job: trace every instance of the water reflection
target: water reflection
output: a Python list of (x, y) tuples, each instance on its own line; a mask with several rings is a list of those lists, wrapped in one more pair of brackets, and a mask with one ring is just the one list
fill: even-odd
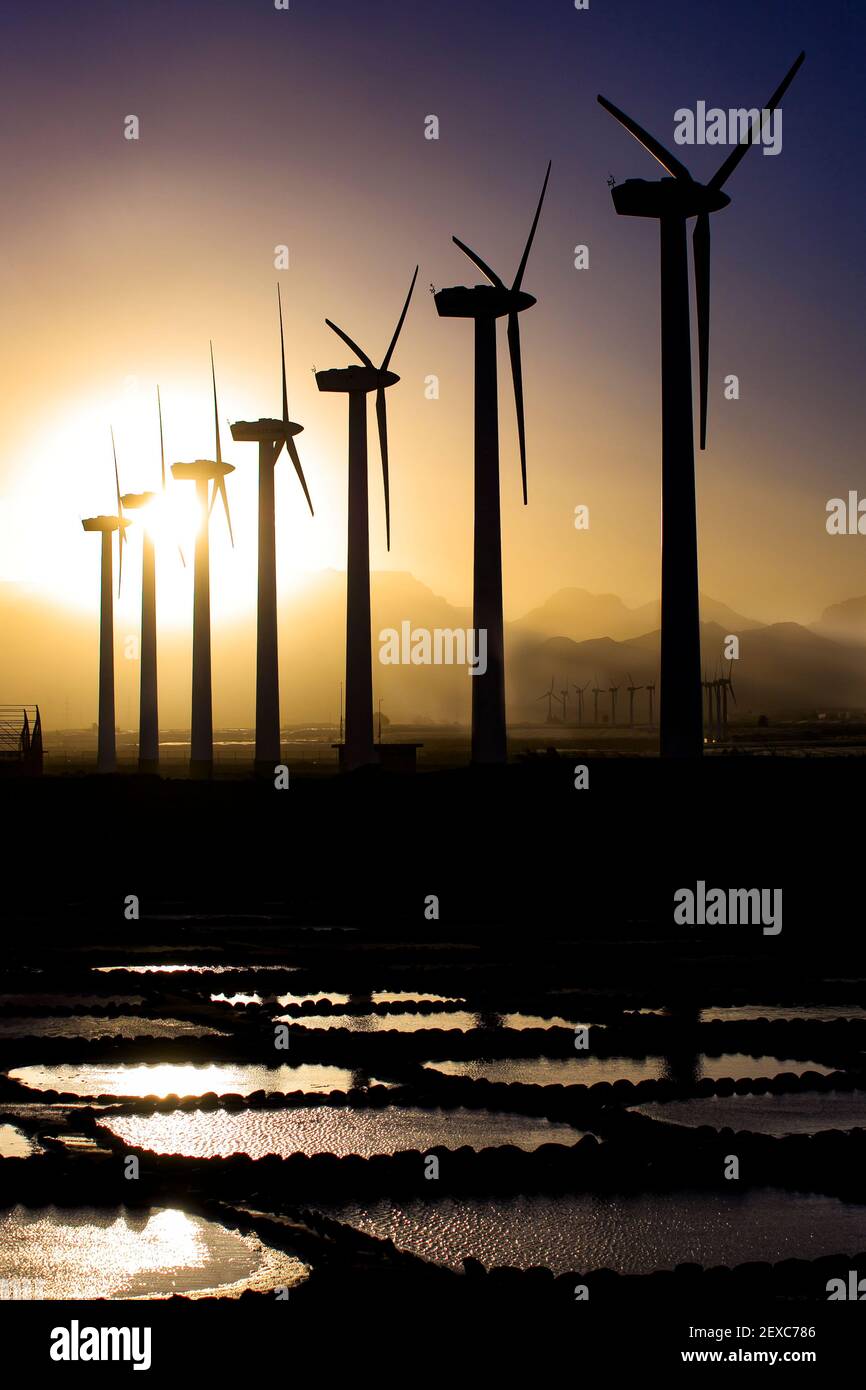
[(295, 1091), (328, 1093), (333, 1090), (347, 1091), (353, 1084), (353, 1073), (346, 1067), (315, 1064), (269, 1067), (253, 1064), (112, 1064), (87, 1063), (22, 1067), (10, 1072), (11, 1078), (37, 1090), (52, 1090), (83, 1096), (111, 1095), (132, 1097), (199, 1096), (206, 1093), (247, 1095), (260, 1090), (286, 1093)]
[(517, 1197), (510, 1199), (417, 1201), (404, 1204), (389, 1201), (322, 1208), (326, 1213), (379, 1237), (390, 1237), (396, 1245), (425, 1259), (457, 1269), (468, 1255), (488, 1266), (505, 1265), (526, 1269), (539, 1264), (560, 1273), (608, 1267), (627, 1274), (643, 1274), (698, 1259), (706, 1266), (821, 1256), (863, 1249), (866, 1244), (866, 1207), (846, 1205), (832, 1198), (762, 1189), (739, 1195), (712, 1193), (643, 1194), (638, 1196)]
[(25, 1158), (42, 1151), (40, 1147), (27, 1135), (13, 1125), (5, 1123), (0, 1123), (0, 1158)]
[(772, 1135), (809, 1134), (832, 1129), (843, 1130), (866, 1127), (866, 1092), (802, 1092), (795, 1095), (755, 1095), (697, 1098), (690, 1100), (650, 1103), (634, 1107), (641, 1113), (665, 1122), (690, 1126), (708, 1125), (715, 1129), (728, 1128)]
[(125, 1038), (144, 1037), (229, 1036), (225, 1032), (204, 1024), (169, 1018), (148, 1018), (136, 1015), (125, 1017), (104, 1017), (85, 1015), (76, 1015), (67, 1017), (0, 1017), (0, 1037), (86, 1037), (112, 1036)]
[[(492, 1082), (546, 1085), (563, 1085), (609, 1083), (624, 1079), (636, 1084), (644, 1080), (667, 1079), (671, 1077), (671, 1056), (645, 1058), (611, 1057), (596, 1058), (585, 1054), (567, 1058), (513, 1058), (435, 1061), (423, 1064), (428, 1068), (449, 1075), (488, 1080)], [(692, 1080), (724, 1078), (769, 1077), (788, 1071), (798, 1074), (810, 1069), (828, 1075), (832, 1069), (821, 1064), (739, 1054), (725, 1054), (719, 1057), (689, 1054), (688, 1068), (681, 1068), (679, 1075), (688, 1074)]]
[(314, 1106), (288, 1110), (163, 1114), (113, 1117), (100, 1122), (124, 1142), (162, 1153), (179, 1153), (200, 1158), (245, 1153), (257, 1158), (273, 1153), (286, 1157), (296, 1152), (370, 1156), (414, 1149), (425, 1151), (436, 1144), (454, 1148), (467, 1145), (477, 1150), (508, 1144), (530, 1151), (545, 1143), (575, 1144), (583, 1132), (540, 1118), (457, 1109), (448, 1111), (390, 1107), (370, 1110)]
[(247, 1289), (270, 1289), (280, 1285), (298, 1285), (309, 1273), (303, 1262), (265, 1246), (256, 1236), (240, 1234), (176, 1209), (154, 1209), (138, 1212), (95, 1208), (31, 1210), (18, 1206), (0, 1214), (0, 1281), (16, 1298), (89, 1299), (163, 1298), (179, 1292), (193, 1297), (216, 1293), (236, 1296)]

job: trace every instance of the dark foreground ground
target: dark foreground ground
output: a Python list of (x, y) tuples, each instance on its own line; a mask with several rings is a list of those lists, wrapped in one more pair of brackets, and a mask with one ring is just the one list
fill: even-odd
[[(489, 773), (460, 768), (399, 778), (370, 773), (339, 779), (293, 769), (288, 791), (238, 776), (212, 782), (69, 775), (0, 783), (5, 831), (2, 892), (4, 971), (14, 981), (36, 966), (59, 1001), (80, 988), (95, 962), (193, 957), (239, 965), (292, 961), (311, 988), (339, 989), (360, 1000), (406, 973), (434, 988), (453, 988), (471, 975), (479, 1007), (536, 1009), (570, 992), (621, 1028), (623, 1007), (665, 1007), (675, 1016), (657, 1047), (679, 1057), (699, 1049), (695, 1010), (707, 1002), (819, 1000), (834, 979), (859, 1000), (864, 974), (859, 758), (710, 757), (695, 769), (619, 757), (587, 757), (589, 789), (574, 788), (575, 756), (543, 753)], [(399, 1165), (335, 1170), (328, 1163), (261, 1166), (241, 1180), (230, 1162), (196, 1166), (167, 1160), (153, 1174), (141, 1201), (182, 1201), (193, 1210), (258, 1211), (263, 1234), (310, 1256), (315, 1273), (275, 1316), (273, 1298), (256, 1294), (232, 1304), (148, 1304), (148, 1322), (184, 1339), (183, 1365), (243, 1367), (252, 1347), (276, 1357), (286, 1335), (310, 1347), (359, 1321), (398, 1341), (401, 1328), (435, 1344), (446, 1323), (470, 1320), (506, 1341), (544, 1322), (614, 1370), (694, 1348), (690, 1325), (810, 1324), (821, 1333), (823, 1367), (848, 1344), (858, 1307), (815, 1302), (816, 1269), (702, 1271), (700, 1261), (676, 1275), (618, 1280), (614, 1299), (604, 1276), (589, 1279), (591, 1318), (576, 1304), (574, 1283), (536, 1273), (450, 1273), (306, 1219), (305, 1201), (363, 1190), (393, 1195), (415, 1179)], [(519, 1101), (574, 1122), (604, 1106), (610, 1157), (600, 1169), (594, 1149), (533, 1159), (463, 1157), (455, 1190), (517, 1192), (663, 1184), (690, 1186), (716, 1182), (726, 1138), (685, 1145), (619, 1128), (609, 1094)], [(861, 1202), (865, 1152), (858, 1137), (781, 1151), (753, 1137), (745, 1142), (753, 1183), (774, 1182)], [(782, 889), (782, 931), (768, 936), (759, 926), (678, 926), (673, 919), (673, 894), (702, 880), (710, 887)], [(60, 1146), (36, 1171), (29, 1160), (6, 1194), (7, 1201), (124, 1201), (129, 1197), (109, 1163), (72, 1162)], [(397, 1056), (371, 1038), (369, 1070), (391, 1069), (409, 1104), (425, 1102), (411, 1042)], [(822, 1036), (846, 1088), (862, 1073), (866, 1044), (860, 1025)], [(256, 1026), (243, 1013), (220, 1057), (256, 1058)], [(67, 1305), (64, 1313), (117, 1325), (128, 1320), (128, 1305)], [(25, 1060), (58, 1060), (81, 1054), (50, 1044), (28, 1048)], [(336, 1061), (341, 1040), (322, 1037), (309, 1055)], [(724, 1045), (760, 1051), (758, 1036), (742, 1029)], [(2, 1070), (23, 1060), (15, 1043), (2, 1046)], [(45, 1320), (49, 1310), (15, 1305), (17, 1315)], [(123, 1061), (143, 1054), (114, 1045), (104, 1054)], [(160, 1006), (174, 1014), (195, 1006), (172, 997)], [(635, 1337), (628, 1346), (618, 1332), (625, 1317)], [(175, 1055), (156, 1047), (147, 1060)]]

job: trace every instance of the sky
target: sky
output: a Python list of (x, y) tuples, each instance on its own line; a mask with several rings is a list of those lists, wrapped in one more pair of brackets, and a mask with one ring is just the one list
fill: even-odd
[[(290, 410), (305, 427), (297, 442), (317, 514), (312, 520), (285, 456), (277, 469), (279, 585), (295, 593), (318, 571), (346, 568), (346, 399), (317, 392), (312, 367), (346, 366), (351, 355), (324, 323), (328, 315), (381, 361), (417, 262), (419, 283), (391, 366), (402, 379), (389, 393), (392, 547), (386, 553), (380, 465), (370, 405), (371, 567), (408, 572), (455, 605), (472, 595), (472, 329), (467, 321), (438, 319), (430, 290), (480, 278), (450, 239), (457, 233), (511, 282), (550, 158), (553, 174), (523, 286), (539, 303), (521, 317), (528, 440), (529, 505), (524, 509), (504, 326), (500, 324), (501, 480), (506, 617), (517, 618), (564, 586), (616, 593), (634, 607), (658, 596), (660, 439), (658, 227), (614, 214), (607, 178), (657, 177), (659, 167), (595, 101), (601, 91), (671, 145), (678, 107), (761, 105), (803, 48), (808, 58), (784, 100), (783, 152), (773, 159), (753, 149), (727, 185), (733, 203), (714, 218), (709, 450), (697, 456), (701, 589), (755, 619), (813, 621), (826, 605), (866, 591), (866, 537), (826, 535), (826, 501), (862, 486), (866, 371), (863, 166), (865, 5), (797, 0), (594, 0), (581, 12), (568, 0), (440, 0), (435, 6), (396, 0), (292, 0), (286, 11), (265, 0), (153, 0), (140, 4), (47, 1), (4, 14), (0, 51), (0, 161), (5, 174), (0, 281), (5, 328), (0, 344), (5, 406), (0, 424), (0, 578), (39, 588), (58, 604), (97, 613), (99, 548), (79, 518), (113, 508), (110, 424), (116, 435), (123, 490), (153, 488), (159, 477), (156, 383), (162, 391), (168, 461), (213, 455), (208, 343), (213, 339), (236, 550), (217, 514), (212, 538), (215, 622), (255, 611), (256, 446), (232, 444), (227, 421), (281, 414), (276, 283), (285, 303)], [(191, 621), (191, 575), (169, 545), (160, 560), (160, 622), (181, 629)], [(131, 527), (120, 615), (137, 612), (139, 539)], [(709, 178), (728, 150), (675, 147), (698, 178)], [(182, 533), (191, 548), (190, 484), (176, 485)], [(723, 400), (723, 378), (739, 376), (740, 400)], [(140, 139), (123, 138), (127, 115), (139, 117)], [(589, 507), (589, 530), (574, 529), (576, 506)], [(274, 269), (276, 246), (289, 247), (289, 269)], [(588, 246), (589, 268), (574, 268), (575, 246)], [(427, 116), (438, 116), (439, 140), (425, 139)]]

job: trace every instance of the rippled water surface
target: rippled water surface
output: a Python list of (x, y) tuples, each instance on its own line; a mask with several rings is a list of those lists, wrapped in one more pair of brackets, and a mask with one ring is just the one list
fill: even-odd
[(247, 1095), (258, 1090), (278, 1092), (325, 1092), (350, 1089), (353, 1084), (364, 1085), (364, 1080), (353, 1081), (355, 1073), (344, 1067), (315, 1064), (273, 1067), (248, 1064), (109, 1064), (93, 1063), (21, 1067), (8, 1074), (14, 1079), (37, 1090), (52, 1090), (83, 1096), (106, 1094), (122, 1096), (193, 1096), (207, 1093)]
[(125, 1142), (161, 1153), (178, 1153), (202, 1158), (244, 1152), (256, 1158), (272, 1153), (286, 1156), (296, 1152), (370, 1156), (414, 1149), (425, 1151), (436, 1144), (456, 1148), (467, 1145), (477, 1150), (508, 1144), (530, 1151), (546, 1143), (575, 1144), (583, 1135), (579, 1130), (539, 1118), (465, 1110), (442, 1111), (392, 1107), (368, 1110), (339, 1107), (305, 1107), (296, 1110), (190, 1113), (168, 1115), (120, 1116), (101, 1122)]
[(39, 1146), (23, 1132), (11, 1124), (0, 1123), (0, 1158), (9, 1157), (28, 1157), (33, 1154), (41, 1151)]
[(80, 1037), (89, 1038), (103, 1036), (130, 1038), (137, 1037), (227, 1036), (226, 1033), (205, 1024), (167, 1018), (149, 1018), (137, 1016), (119, 1017), (104, 1017), (84, 1015), (65, 1017), (0, 1017), (0, 1037)]
[(415, 1032), (427, 1029), (457, 1029), (467, 1032), (485, 1029), (518, 1029), (563, 1027), (573, 1031), (574, 1025), (561, 1018), (546, 1019), (538, 1016), (520, 1014), (480, 1015), (461, 1010), (424, 1013), (363, 1014), (305, 1015), (285, 1021), (312, 1028), (332, 1029), (341, 1027), (354, 1032), (371, 1032), (392, 1030), (400, 1032)]
[(764, 1018), (770, 1021), (786, 1019), (799, 1019), (819, 1021), (831, 1021), (838, 1018), (866, 1020), (866, 1010), (855, 1005), (841, 1005), (837, 1006), (821, 1005), (792, 1006), (742, 1005), (727, 1007), (713, 1007), (702, 1009), (699, 1016), (701, 1022), (725, 1021), (752, 1021)]
[(449, 1075), (488, 1080), (492, 1082), (549, 1085), (593, 1084), (624, 1079), (635, 1083), (648, 1079), (679, 1079), (769, 1077), (784, 1072), (799, 1074), (808, 1069), (828, 1075), (832, 1068), (814, 1063), (778, 1059), (770, 1057), (752, 1057), (745, 1054), (726, 1054), (719, 1057), (704, 1055), (679, 1063), (665, 1057), (636, 1058), (620, 1057), (595, 1058), (579, 1054), (572, 1058), (482, 1059), (467, 1061), (437, 1061), (424, 1064), (430, 1069)]
[(320, 1209), (378, 1238), (390, 1237), (397, 1246), (427, 1260), (457, 1268), (468, 1255), (489, 1267), (503, 1264), (525, 1269), (539, 1264), (558, 1273), (606, 1268), (639, 1275), (697, 1260), (707, 1266), (793, 1258), (813, 1259), (823, 1255), (858, 1252), (866, 1248), (866, 1207), (849, 1206), (830, 1198), (763, 1189), (738, 1196), (685, 1193), (604, 1198), (591, 1196), (519, 1197), (509, 1199), (416, 1201), (405, 1205), (386, 1201)]
[(0, 1214), (0, 1281), (15, 1297), (68, 1300), (106, 1298), (115, 1299), (168, 1297), (175, 1292), (195, 1296), (218, 1293), (236, 1296), (247, 1289), (269, 1289), (281, 1285), (297, 1285), (308, 1275), (307, 1267), (299, 1260), (265, 1246), (255, 1235), (243, 1235), (176, 1209), (127, 1210), (86, 1208), (32, 1210), (17, 1206)]
[(866, 1127), (866, 1092), (836, 1093), (806, 1092), (798, 1095), (709, 1097), (663, 1103), (650, 1103), (634, 1108), (654, 1119), (690, 1126), (708, 1125), (716, 1129), (725, 1127), (776, 1136), (811, 1133), (832, 1129), (843, 1130)]

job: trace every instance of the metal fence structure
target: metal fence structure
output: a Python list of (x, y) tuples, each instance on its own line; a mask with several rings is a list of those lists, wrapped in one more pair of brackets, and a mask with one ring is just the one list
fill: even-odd
[(0, 710), (0, 773), (12, 773), (39, 775), (43, 770), (43, 747), (41, 717), (38, 705), (1, 705)]

